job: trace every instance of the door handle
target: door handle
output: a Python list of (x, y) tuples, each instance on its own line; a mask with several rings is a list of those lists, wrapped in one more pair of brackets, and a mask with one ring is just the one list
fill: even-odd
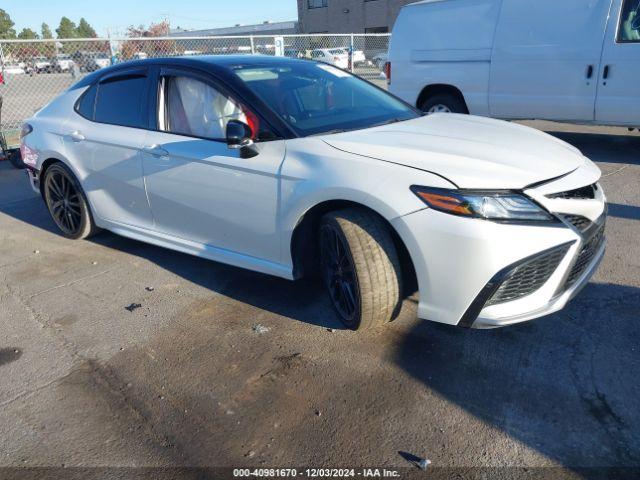
[(594, 66), (592, 65), (588, 65), (586, 72), (586, 77), (587, 79), (591, 79), (593, 75), (594, 70)]
[(603, 79), (608, 79), (610, 71), (610, 66), (608, 65), (607, 64), (604, 68), (603, 75)]
[(156, 157), (168, 157), (170, 153), (166, 150), (157, 145), (153, 145), (149, 146), (143, 147), (143, 152)]
[(85, 140), (85, 136), (83, 135), (78, 131), (75, 131), (71, 133), (70, 132), (69, 136), (73, 142), (80, 142)]

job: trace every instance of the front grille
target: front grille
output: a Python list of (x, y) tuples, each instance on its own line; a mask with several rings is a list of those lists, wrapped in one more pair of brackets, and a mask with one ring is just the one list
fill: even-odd
[(585, 217), (578, 215), (563, 215), (564, 218), (574, 226), (581, 232), (583, 233), (590, 228), (592, 224), (591, 220)]
[(581, 249), (573, 266), (572, 267), (565, 284), (565, 290), (571, 288), (582, 275), (585, 271), (595, 256), (604, 241), (604, 226), (603, 224), (590, 240), (585, 243)]
[(550, 199), (595, 199), (595, 193), (598, 188), (597, 184), (593, 184), (573, 190), (562, 192), (546, 195)]
[(571, 245), (566, 244), (544, 252), (521, 264), (516, 267), (508, 273), (506, 278), (486, 304), (488, 306), (507, 302), (522, 298), (533, 293), (543, 286), (555, 271), (567, 253)]

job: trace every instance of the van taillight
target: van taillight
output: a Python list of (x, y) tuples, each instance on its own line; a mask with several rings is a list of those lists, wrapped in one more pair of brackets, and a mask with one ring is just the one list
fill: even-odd
[(386, 77), (388, 86), (391, 82), (391, 62), (385, 62), (384, 67), (384, 73)]

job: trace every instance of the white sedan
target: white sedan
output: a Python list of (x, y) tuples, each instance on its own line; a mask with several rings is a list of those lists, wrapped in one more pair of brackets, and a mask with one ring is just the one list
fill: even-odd
[(314, 60), (333, 65), (343, 69), (349, 69), (349, 58), (348, 54), (346, 50), (341, 48), (335, 48), (333, 49), (316, 49), (311, 52), (311, 58)]
[(374, 327), (395, 319), (411, 284), (419, 288), (419, 318), (467, 327), (486, 328), (518, 323), (558, 311), (589, 281), (604, 253), (605, 196), (598, 182), (601, 171), (575, 148), (537, 130), (496, 120), (451, 114), (424, 115), (377, 87), (330, 65), (303, 60), (263, 56), (207, 56), (134, 61), (110, 67), (88, 75), (25, 123), (20, 146), (32, 186), (40, 192), (61, 234), (72, 239), (87, 238), (102, 228), (128, 237), (213, 260), (293, 280), (320, 274), (339, 317), (351, 329)]

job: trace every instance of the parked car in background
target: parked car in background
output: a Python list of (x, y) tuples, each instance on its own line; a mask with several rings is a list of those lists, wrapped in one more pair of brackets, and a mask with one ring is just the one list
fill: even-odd
[[(361, 66), (367, 64), (368, 62), (366, 58), (365, 53), (361, 50), (354, 50), (352, 54), (352, 59), (354, 66)], [(348, 49), (347, 52), (348, 54)]]
[(3, 68), (4, 73), (7, 74), (15, 75), (20, 74), (25, 74), (25, 71), (24, 64), (6, 64)]
[(314, 60), (333, 65), (346, 70), (349, 66), (349, 61), (348, 54), (345, 49), (339, 48), (334, 48), (332, 49), (315, 49), (311, 51), (311, 58)]
[(77, 64), (81, 72), (92, 72), (108, 66), (112, 63), (108, 53), (103, 52), (81, 51), (77, 51), (71, 55), (72, 60)]
[(304, 54), (300, 49), (292, 47), (285, 47), (284, 52), (284, 56), (291, 58), (303, 58)]
[(92, 58), (93, 62), (94, 70), (96, 70), (107, 67), (111, 65), (111, 60), (109, 54), (102, 52), (94, 54)]
[(33, 188), (40, 193), (60, 233), (71, 239), (87, 238), (101, 227), (141, 241), (291, 280), (318, 275), (325, 283), (329, 297), (345, 326), (355, 329), (376, 327), (397, 318), (407, 285), (419, 288), (419, 318), (466, 327), (488, 328), (509, 325), (550, 314), (564, 307), (590, 279), (604, 254), (606, 206), (598, 167), (573, 147), (549, 135), (521, 125), (484, 118), (449, 114), (427, 116), (367, 81), (325, 63), (270, 56), (238, 55), (228, 56), (162, 58), (128, 62), (89, 74), (25, 122), (21, 137), (22, 154)]
[[(363, 65), (367, 63), (367, 60), (365, 54), (362, 50), (354, 50), (352, 54), (352, 61), (354, 66), (359, 66)], [(348, 56), (349, 56), (349, 48), (342, 48), (341, 51)]]
[(381, 71), (383, 71), (385, 65), (388, 61), (389, 55), (388, 57), (388, 53), (380, 53), (376, 55), (375, 55), (372, 60), (373, 64)]
[(42, 56), (34, 58), (32, 63), (33, 67), (35, 73), (49, 73), (53, 71), (52, 60)]
[(640, 0), (540, 0), (533, 2), (514, 0), (441, 0), (416, 3), (403, 7), (394, 27), (390, 47), (390, 92), (427, 112), (445, 111), (476, 114), (508, 119), (538, 119), (635, 127), (640, 126)]
[(58, 54), (53, 60), (52, 65), (53, 71), (60, 73), (64, 72), (68, 72), (72, 69), (73, 65), (73, 61), (70, 55), (66, 54)]

